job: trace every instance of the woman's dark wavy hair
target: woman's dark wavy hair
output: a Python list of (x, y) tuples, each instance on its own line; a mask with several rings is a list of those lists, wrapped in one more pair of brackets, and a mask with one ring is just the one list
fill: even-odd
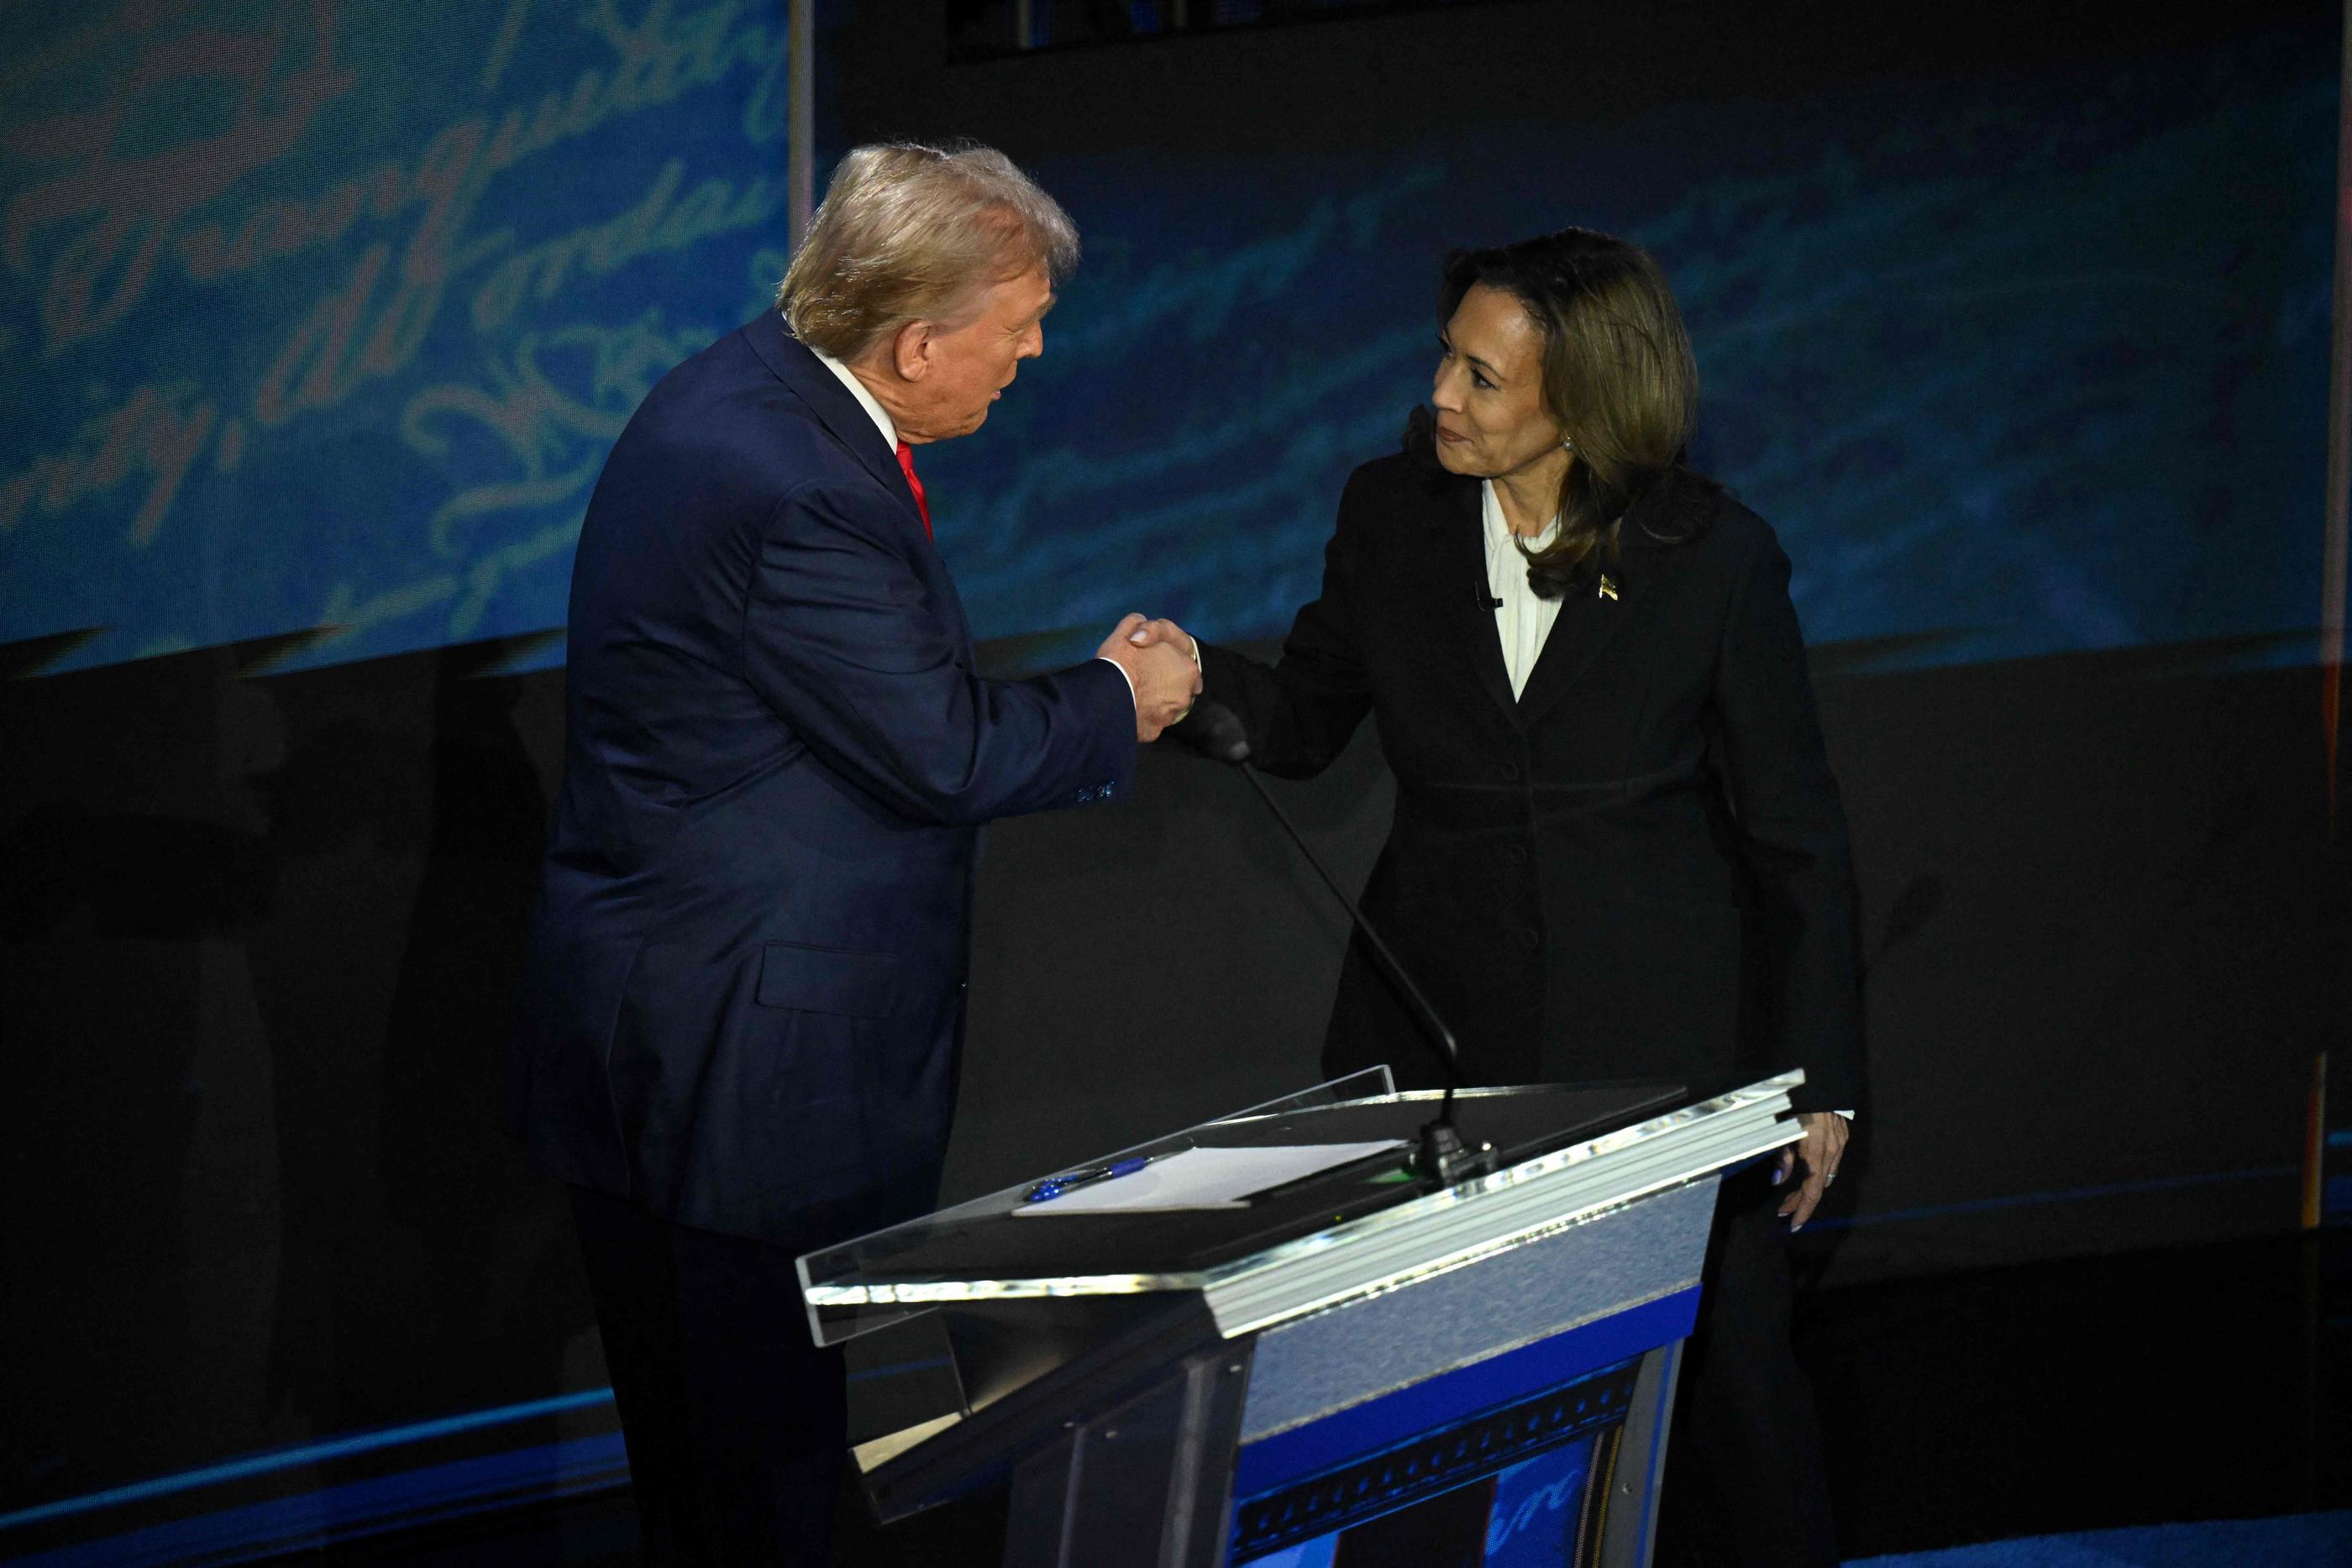
[(1471, 287), (1481, 283), (1514, 294), (1541, 330), (1543, 402), (1574, 450), (1559, 498), (1560, 530), (1555, 541), (1540, 551), (1527, 551), (1531, 586), (1541, 597), (1558, 597), (1590, 570), (1620, 559), (1624, 513), (1682, 457), (1695, 423), (1697, 378), (1687, 335), (1665, 278), (1649, 255), (1627, 240), (1574, 227), (1507, 246), (1455, 252), (1445, 260), (1439, 322), (1447, 323)]

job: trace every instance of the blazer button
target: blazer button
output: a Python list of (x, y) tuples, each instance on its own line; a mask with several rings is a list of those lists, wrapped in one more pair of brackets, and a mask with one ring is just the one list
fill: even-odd
[(1538, 947), (1540, 938), (1538, 932), (1530, 928), (1523, 928), (1517, 934), (1517, 939), (1523, 949), (1532, 952)]
[(1512, 864), (1525, 864), (1529, 859), (1529, 852), (1525, 844), (1512, 843), (1507, 847), (1507, 858)]
[(1516, 763), (1506, 762), (1500, 765), (1499, 771), (1501, 778), (1507, 781), (1517, 781), (1520, 776), (1520, 768)]

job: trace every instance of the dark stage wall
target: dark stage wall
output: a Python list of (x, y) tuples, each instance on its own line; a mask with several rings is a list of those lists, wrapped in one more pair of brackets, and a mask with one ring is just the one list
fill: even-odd
[[(2339, 1044), (2352, 1009), (2352, 845), (2327, 838), (2314, 670), (2200, 671), (2213, 652), (2188, 647), (1820, 680), (1832, 757), (1846, 796), (1863, 882), (1872, 1081), (1852, 1191), (1843, 1187), (1813, 1249), (1830, 1282), (2284, 1229), (2294, 1224), (2294, 1172), (2313, 1053)], [(1312, 1080), (1342, 938), (1341, 918), (1238, 779), (1195, 758), (1155, 758), (1136, 810), (1006, 822), (994, 831), (986, 873), (972, 1049), (950, 1179), (967, 1194)], [(1280, 789), (1358, 886), (1384, 833), (1392, 788), (1367, 736), (1330, 778)], [(1197, 935), (1197, 958), (1171, 979), (1142, 971), (1117, 912), (1133, 906)]]
[[(10, 1089), (0, 1102), (0, 1271), (17, 1282), (0, 1342), (6, 1472), (19, 1498), (65, 1495), (309, 1434), (412, 1420), (592, 1385), (601, 1373), (559, 1197), (495, 1131), (499, 1053), (558, 747), (561, 673), (472, 677), (508, 651), (486, 644), (276, 676), (238, 677), (234, 651), (175, 656), (0, 687), (7, 885), (0, 977)], [(2326, 832), (2313, 669), (2214, 670), (2232, 650), (2189, 647), (1874, 674), (1833, 673), (1851, 649), (1817, 654), (1832, 754), (1847, 794), (1864, 890), (1874, 1083), (1855, 1166), (1804, 1249), (1831, 1282), (2290, 1228), (2306, 1071), (2352, 1011), (2352, 851)], [(1238, 780), (1192, 756), (1153, 751), (1130, 808), (1009, 821), (992, 830), (982, 885), (970, 1051), (949, 1182), (964, 1195), (1312, 1082), (1341, 921)], [(1383, 831), (1391, 788), (1369, 736), (1323, 780), (1276, 787), (1347, 876), (1365, 873)], [(1160, 973), (1140, 956), (1171, 929), (1191, 945), (1181, 972)]]
[[(1832, 104), (1787, 137), (1836, 137), (1838, 105), (1871, 106), (1876, 174), (1847, 193), (1884, 218), (1942, 164), (1885, 141), (1903, 102), (2038, 104), (2092, 140), (2024, 149), (2038, 211), (2080, 183), (2085, 216), (2020, 237), (2035, 257), (2092, 257), (2034, 320), (2092, 322), (2058, 361), (2020, 359), (2005, 250), (1971, 248), (1909, 307), (1881, 268), (1974, 210), (1976, 185), (1899, 236), (1766, 224), (1842, 213), (1835, 183), (1682, 215), (1703, 371), (1739, 394), (1709, 407), (1715, 461), (1790, 538), (1864, 892), (1874, 1082), (1853, 1175), (1803, 1249), (1830, 1283), (2290, 1228), (2309, 1063), (2352, 1019), (2352, 830), (2328, 823), (2316, 618), (2325, 371), (2309, 341), (2326, 309), (2325, 214), (2282, 206), (2317, 165), (2294, 157), (2338, 45), (2329, 6), (2263, 5), (2161, 23), (2141, 7), (2000, 7), (1933, 15), (1867, 5), (1485, 6), (948, 68), (925, 5), (866, 4), (835, 14), (825, 66), (835, 136), (973, 133), (1041, 164), (1094, 246), (1052, 347), (989, 431), (928, 467), (947, 550), (1009, 671), (1129, 607), (1178, 611), (1223, 637), (1265, 638), (1311, 582), (1337, 473), (1387, 446), (1426, 372), (1423, 268), (1447, 244), (1536, 227), (1504, 205), (1475, 234), (1442, 232), (1383, 196), (1371, 233), (1426, 250), (1407, 270), (1309, 254), (1297, 273), (1219, 272), (1216, 246), (1326, 176), (1379, 191), (1399, 148), (1453, 157), (1443, 190), (1508, 188), (1538, 126), (1574, 124), (1589, 147), (1674, 105), (1712, 105), (1708, 133), (1636, 170), (1653, 195), (1774, 104)], [(424, 559), (418, 530), (453, 495), (509, 476), (501, 454), (461, 451), (384, 503), (397, 528), (322, 528), (318, 538), (391, 551), (353, 602), (391, 606), (361, 633), (309, 639), (323, 589), (367, 565), (307, 558), (304, 533), (181, 558), (121, 552), (137, 499), (57, 516), (30, 486), (0, 534), (10, 637), (104, 622), (51, 591), (205, 612), (211, 638), (297, 634), (134, 659), (183, 627), (0, 650), (13, 664), (94, 664), (0, 685), (0, 1513), (284, 1443), (594, 1387), (604, 1377), (559, 1197), (495, 1131), (499, 1053), (560, 750), (561, 674), (547, 640), (455, 641), (548, 624), (581, 474), (655, 352), (640, 341), (556, 451), (548, 490), (447, 559)], [(1131, 808), (1000, 823), (984, 868), (970, 1053), (950, 1183), (964, 1194), (1312, 1081), (1341, 921), (1237, 781), (1192, 757), (1152, 753)], [(1390, 789), (1370, 735), (1323, 780), (1278, 788), (1349, 876), (1361, 878), (1384, 829)], [(755, 295), (766, 242), (751, 224), (715, 233), (698, 331)], [(375, 454), (415, 388), (398, 382), (331, 444), (284, 459), (320, 484)], [(399, 595), (536, 539), (477, 622)], [(563, 225), (638, 200), (666, 167), (646, 144), (617, 184), (571, 165)], [(1254, 489), (1267, 377), (1307, 456)], [(250, 468), (213, 468), (224, 517), (282, 524)], [(2027, 119), (1992, 125), (1972, 177), (1993, 193)], [(615, 267), (587, 308), (609, 327), (635, 319), (633, 275)], [(1811, 312), (1785, 352), (1742, 329), (1792, 299)], [(2123, 128), (2066, 109), (2084, 81), (2145, 118)], [(746, 121), (709, 103), (709, 157), (741, 159)], [(755, 95), (773, 57), (744, 44), (722, 90)], [(1121, 289), (1159, 277), (1162, 315), (1129, 320)], [(1368, 359), (1336, 298), (1389, 322)], [(427, 377), (488, 377), (467, 338)], [(1192, 946), (1178, 972), (1145, 961), (1170, 931)], [(2197, 181), (2166, 183), (2164, 153), (2205, 157)], [(1880, 292), (1821, 299), (1811, 284), (1846, 277)]]

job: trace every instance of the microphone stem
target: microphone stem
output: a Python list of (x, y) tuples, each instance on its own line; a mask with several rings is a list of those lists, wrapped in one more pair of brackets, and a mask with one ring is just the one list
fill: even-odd
[(1244, 777), (1350, 917), (1355, 931), (1366, 938), (1392, 980), (1403, 991), (1426, 1034), (1436, 1042), (1449, 1079), (1440, 1106), (1438, 1124), (1452, 1128), (1454, 1091), (1464, 1083), (1458, 1062), (1458, 1044), (1453, 1034), (1376, 930), (1364, 918), (1352, 897), (1333, 878), (1286, 813), (1264, 785), (1255, 767), (1245, 759), (1236, 763), (1237, 770)]

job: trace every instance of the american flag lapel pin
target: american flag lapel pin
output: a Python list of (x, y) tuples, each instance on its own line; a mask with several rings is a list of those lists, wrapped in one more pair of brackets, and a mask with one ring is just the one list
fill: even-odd
[(1619, 592), (1616, 585), (1609, 575), (1604, 573), (1599, 578), (1598, 597), (1614, 601), (1619, 599)]

